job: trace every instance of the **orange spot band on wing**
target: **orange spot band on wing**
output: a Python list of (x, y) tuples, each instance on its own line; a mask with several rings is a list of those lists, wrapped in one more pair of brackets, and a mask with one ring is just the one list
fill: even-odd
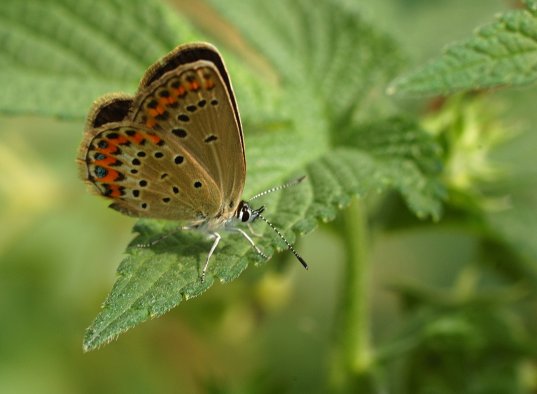
[(145, 139), (143, 134), (139, 132), (136, 132), (135, 134), (131, 136), (131, 139), (137, 144), (141, 144), (143, 141)]
[(120, 178), (120, 176), (119, 172), (115, 170), (110, 168), (106, 168), (107, 172), (106, 176), (105, 176), (101, 178), (98, 178), (94, 179), (98, 182), (103, 183), (108, 183), (113, 182), (119, 178)]
[(109, 196), (115, 198), (117, 198), (121, 196), (122, 195), (121, 188), (119, 185), (115, 184), (111, 184), (109, 185), (108, 186), (109, 192)]
[[(156, 117), (161, 114), (165, 112), (165, 104), (164, 104), (162, 99), (160, 99), (158, 104), (157, 107), (147, 109), (147, 114), (151, 117)], [(168, 100), (166, 99), (165, 99), (166, 101)]]
[(157, 122), (155, 118), (153, 117), (151, 117), (146, 120), (146, 126), (149, 128), (153, 128), (156, 124)]
[(193, 81), (192, 83), (191, 81), (189, 88), (191, 91), (195, 91), (199, 90), (200, 87), (198, 82), (197, 81)]
[(176, 91), (178, 96), (182, 97), (183, 96), (186, 94), (186, 90), (185, 90), (184, 86), (181, 85)]
[(157, 144), (161, 141), (161, 138), (154, 134), (147, 134), (147, 137), (152, 143)]
[(114, 140), (116, 143), (120, 145), (128, 143), (129, 141), (124, 135), (120, 135), (117, 139)]
[(99, 160), (95, 160), (95, 163), (96, 165), (105, 166), (105, 167), (116, 163), (118, 162), (118, 160), (111, 156), (107, 156), (103, 159)]
[(105, 154), (112, 154), (118, 151), (118, 147), (114, 144), (108, 143), (108, 146), (105, 148), (101, 148), (97, 149), (98, 151), (99, 152)]
[(161, 105), (164, 109), (167, 105), (174, 103), (176, 100), (176, 98), (170, 95), (169, 97), (163, 97), (159, 99), (159, 108)]

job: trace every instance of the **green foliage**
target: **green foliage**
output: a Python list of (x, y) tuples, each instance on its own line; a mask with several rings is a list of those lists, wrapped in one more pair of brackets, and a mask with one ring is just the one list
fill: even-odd
[[(413, 317), (407, 321), (407, 326), (393, 344), (402, 343), (408, 344), (403, 361), (398, 374), (397, 387), (400, 391), (403, 387), (410, 393), (428, 393), (433, 386), (438, 393), (482, 393), (495, 392), (502, 393), (525, 392), (523, 386), (517, 379), (520, 372), (518, 363), (530, 355), (532, 343), (511, 311), (519, 295), (516, 289), (495, 294), (491, 293), (462, 297), (458, 294), (443, 292), (426, 291), (407, 286), (401, 286), (398, 290), (402, 298), (410, 301)], [(468, 379), (469, 371), (479, 371), (479, 378)]]
[(488, 88), (503, 85), (525, 85), (533, 82), (537, 76), (535, 69), (537, 62), (537, 12), (533, 2), (528, 2), (528, 10), (514, 10), (500, 15), (495, 23), (479, 28), (475, 33), (475, 37), (448, 47), (442, 56), (419, 70), (398, 78), (391, 85), (388, 91), (393, 94), (410, 95), (420, 95), (447, 94), (455, 91)]

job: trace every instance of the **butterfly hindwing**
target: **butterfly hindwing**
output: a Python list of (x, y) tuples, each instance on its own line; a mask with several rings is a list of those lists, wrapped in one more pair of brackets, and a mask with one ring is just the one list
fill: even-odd
[(79, 161), (82, 174), (95, 192), (114, 200), (113, 208), (131, 216), (194, 221), (214, 216), (221, 204), (222, 196), (218, 193), (214, 193), (217, 187), (202, 165), (184, 148), (175, 145), (153, 131), (126, 121), (117, 123), (110, 123), (86, 133), (79, 156)]

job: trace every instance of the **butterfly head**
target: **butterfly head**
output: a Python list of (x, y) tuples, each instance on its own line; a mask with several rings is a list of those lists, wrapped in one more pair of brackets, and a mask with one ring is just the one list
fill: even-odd
[(287, 240), (279, 230), (269, 221), (261, 214), (265, 209), (264, 205), (257, 209), (252, 209), (249, 204), (245, 201), (241, 201), (238, 206), (234, 217), (244, 223), (250, 223), (254, 221), (259, 218), (269, 225), (270, 228), (284, 241), (288, 248), (295, 256), (303, 266), (306, 269), (308, 269), (308, 265), (304, 259), (299, 255), (291, 244)]
[(238, 206), (235, 215), (237, 219), (244, 223), (250, 223), (256, 220), (259, 216), (264, 210), (264, 205), (257, 209), (252, 209), (248, 203), (244, 201), (241, 201)]

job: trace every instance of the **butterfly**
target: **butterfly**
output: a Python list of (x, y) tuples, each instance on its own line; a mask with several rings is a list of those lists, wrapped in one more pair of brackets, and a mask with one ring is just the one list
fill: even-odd
[[(80, 175), (92, 192), (112, 200), (110, 207), (124, 214), (135, 217), (174, 220), (188, 223), (181, 230), (198, 230), (206, 232), (213, 241), (201, 273), (201, 281), (205, 278), (210, 259), (220, 240), (220, 230), (240, 233), (260, 255), (266, 258), (246, 232), (236, 224), (243, 223), (249, 224), (260, 218), (268, 224), (284, 242), (305, 268), (307, 264), (280, 232), (262, 214), (264, 207), (253, 209), (242, 197), (246, 173), (246, 165), (243, 132), (237, 104), (223, 59), (215, 47), (207, 43), (192, 43), (179, 46), (148, 68), (143, 77), (135, 96), (120, 94), (108, 94), (97, 100), (90, 111), (77, 159)], [(253, 198), (299, 183), (301, 179), (261, 192)], [(153, 243), (139, 246), (150, 247)]]

